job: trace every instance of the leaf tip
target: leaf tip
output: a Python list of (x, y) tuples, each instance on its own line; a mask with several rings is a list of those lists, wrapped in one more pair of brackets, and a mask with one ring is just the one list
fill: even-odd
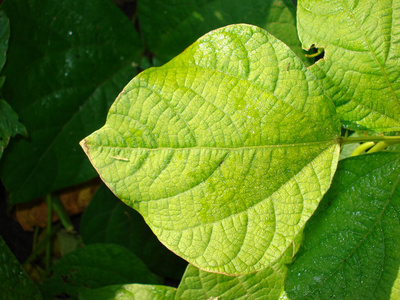
[(87, 145), (86, 143), (86, 139), (84, 139), (80, 141), (79, 144), (82, 148), (86, 154), (87, 155), (89, 156), (88, 151), (89, 150)]

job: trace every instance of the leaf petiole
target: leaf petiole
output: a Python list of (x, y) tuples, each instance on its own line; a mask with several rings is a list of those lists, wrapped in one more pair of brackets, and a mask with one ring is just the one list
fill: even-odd
[(383, 150), (392, 144), (394, 143), (389, 143), (385, 141), (382, 141), (378, 143), (368, 151), (368, 153), (372, 153), (377, 152)]
[(64, 227), (68, 232), (74, 232), (74, 226), (73, 226), (70, 218), (62, 203), (58, 197), (53, 197), (53, 210), (55, 211)]
[(314, 58), (318, 56), (324, 52), (324, 49), (322, 48), (317, 48), (317, 52), (310, 54), (305, 54), (306, 57), (310, 58)]
[(388, 145), (400, 143), (400, 136), (373, 136), (369, 137), (340, 137), (338, 142), (342, 145), (346, 144), (357, 143), (375, 142), (378, 143), (382, 141), (383, 142), (387, 143)]
[(352, 152), (351, 156), (355, 156), (359, 155), (368, 149), (369, 149), (375, 145), (375, 143), (373, 142), (368, 142), (364, 143), (359, 146)]
[[(47, 213), (47, 217), (46, 234), (50, 236), (51, 235), (52, 227), (52, 219), (53, 205), (51, 193), (46, 195)], [(51, 255), (51, 240), (48, 240), (46, 244), (45, 253), (45, 267), (46, 273), (50, 273)]]

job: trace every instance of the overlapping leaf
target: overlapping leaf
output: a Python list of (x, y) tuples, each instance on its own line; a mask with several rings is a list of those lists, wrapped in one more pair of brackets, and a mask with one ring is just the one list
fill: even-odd
[(286, 291), (290, 299), (381, 299), (399, 299), (400, 283), (399, 277), (400, 261), (399, 253), (400, 239), (399, 211), (400, 207), (400, 153), (391, 152), (359, 156), (346, 159), (340, 162), (331, 188), (322, 201), (321, 206), (306, 227), (304, 244), (290, 270), (286, 284)]
[[(8, 47), (8, 43), (10, 32), (9, 21), (7, 17), (4, 12), (5, 11), (0, 11), (0, 71), (1, 71), (5, 63), (6, 59), (6, 54)], [(1, 88), (1, 83), (0, 86)]]
[(139, 5), (139, 16), (143, 36), (149, 48), (161, 62), (166, 62), (180, 53), (199, 37), (210, 31), (227, 25), (241, 23), (256, 25), (263, 28), (284, 42), (302, 59), (306, 60), (297, 35), (295, 15), (295, 9), (291, 0), (277, 0), (273, 1), (255, 0), (249, 0), (244, 3), (240, 1), (222, 0), (211, 1), (205, 0), (175, 0), (166, 2), (162, 0), (140, 0)]
[(230, 276), (219, 274), (205, 272), (191, 265), (189, 265), (177, 290), (177, 298), (183, 300), (188, 299), (268, 299), (270, 300), (279, 299), (284, 290), (284, 282), (288, 270), (287, 265), (291, 262), (292, 258), (298, 249), (302, 239), (302, 234), (298, 234), (292, 246), (290, 246), (280, 258), (269, 267), (263, 269), (258, 272), (247, 275), (237, 276)]
[(400, 1), (383, 0), (377, 1), (335, 1), (301, 0), (298, 4), (298, 10), (297, 14), (299, 35), (304, 47), (308, 48), (313, 46), (325, 48), (325, 57), (309, 69), (318, 76), (326, 92), (334, 101), (338, 112), (344, 124), (353, 129), (370, 129), (378, 131), (400, 130), (400, 72), (398, 66), (400, 55)]
[(119, 198), (139, 211), (162, 242), (175, 253), (197, 266), (210, 271), (232, 274), (245, 274), (264, 268), (281, 256), (314, 211), (330, 184), (338, 160), (340, 126), (331, 103), (325, 98), (319, 86), (300, 60), (281, 42), (260, 28), (248, 25), (233, 25), (214, 31), (200, 39), (182, 54), (163, 67), (146, 70), (128, 84), (110, 110), (105, 126), (84, 140), (82, 145), (104, 181)]
[(55, 265), (51, 277), (40, 287), (46, 299), (50, 299), (64, 297), (76, 298), (79, 292), (86, 289), (94, 289), (115, 284), (144, 283), (149, 284), (153, 284), (157, 283), (155, 276), (150, 272), (140, 259), (124, 247), (112, 244), (99, 244), (95, 245), (90, 245), (72, 252), (64, 256)]
[(0, 299), (11, 299), (20, 300), (29, 299), (36, 300), (43, 299), (38, 289), (33, 282), (28, 276), (5, 243), (2, 237), (0, 235)]
[(188, 267), (177, 292), (178, 299), (258, 299), (265, 296), (265, 299), (277, 300), (283, 290), (283, 286), (287, 268), (284, 264), (274, 264), (274, 265), (253, 274), (238, 276), (230, 276), (219, 274), (205, 272), (191, 265)]
[(139, 213), (119, 200), (107, 187), (103, 185), (99, 189), (91, 201), (89, 206), (85, 211), (80, 224), (82, 240), (85, 244), (106, 243), (114, 243), (125, 247), (137, 255), (146, 265), (152, 271), (160, 276), (179, 280), (183, 274), (187, 264), (181, 259), (165, 248), (151, 231)]
[(81, 221), (81, 233), (84, 244), (109, 243), (119, 244), (131, 250), (140, 257), (144, 251), (145, 244), (151, 231), (143, 221), (142, 217), (135, 211), (120, 201), (104, 185), (99, 188), (89, 206), (85, 211)]
[[(11, 137), (20, 134), (26, 135), (26, 131), (24, 126), (18, 121), (18, 116), (12, 109), (6, 101), (0, 98), (0, 158), (1, 158), (5, 147), (7, 146)], [(6, 52), (8, 47), (9, 33), (10, 35), (9, 21), (4, 12), (0, 10), (0, 72), (5, 64), (6, 58)], [(0, 89), (4, 82), (5, 77), (0, 77)]]
[(4, 74), (7, 78), (2, 89), (5, 98), (18, 115), (29, 133), (29, 139), (12, 140), (3, 157), (1, 169), (2, 180), (10, 194), (10, 201), (14, 203), (25, 202), (49, 192), (90, 179), (95, 173), (80, 150), (77, 142), (103, 123), (111, 102), (129, 79), (137, 73), (133, 62), (138, 61), (141, 50), (141, 42), (133, 26), (109, 0), (82, 1), (16, 0), (5, 1), (2, 7), (10, 18), (11, 32), (7, 62), (4, 68)]
[(8, 145), (10, 138), (18, 134), (26, 136), (27, 134), (25, 128), (18, 120), (18, 116), (5, 100), (0, 99), (0, 114), (1, 118), (0, 125), (0, 157), (1, 159), (4, 149)]
[(127, 284), (124, 285), (119, 285), (109, 286), (97, 289), (91, 290), (84, 290), (80, 293), (79, 298), (81, 300), (90, 300), (94, 299), (99, 300), (111, 300), (109, 299), (118, 300), (175, 300), (176, 289), (172, 287), (156, 285)]

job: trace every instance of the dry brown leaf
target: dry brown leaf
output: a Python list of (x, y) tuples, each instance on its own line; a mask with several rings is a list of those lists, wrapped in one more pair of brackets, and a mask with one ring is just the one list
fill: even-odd
[[(83, 212), (85, 208), (89, 205), (90, 201), (100, 185), (100, 180), (97, 178), (81, 185), (59, 191), (56, 195), (58, 195), (68, 214), (73, 215)], [(47, 218), (47, 205), (43, 198), (41, 198), (33, 202), (21, 204), (17, 204), (15, 212), (15, 217), (25, 231), (33, 231), (34, 227), (45, 227)], [(54, 213), (52, 218), (53, 222), (58, 221), (58, 216)]]

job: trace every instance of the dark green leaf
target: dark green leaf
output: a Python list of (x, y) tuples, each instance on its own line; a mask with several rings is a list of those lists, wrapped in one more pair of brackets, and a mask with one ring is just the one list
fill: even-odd
[(84, 181), (96, 175), (78, 145), (79, 140), (103, 123), (108, 109), (122, 87), (137, 72), (133, 64), (139, 60), (141, 49), (141, 42), (133, 26), (110, 0), (77, 1), (71, 0), (62, 1), (44, 0), (13, 0), (4, 2), (3, 7), (9, 17), (11, 25), (11, 32), (7, 62), (3, 70), (7, 78), (3, 88), (4, 96), (19, 116), (29, 133), (29, 139), (13, 140), (4, 155), (1, 170), (2, 179), (10, 195), (10, 201), (14, 203), (25, 202), (49, 192)]
[[(0, 158), (1, 158), (5, 147), (8, 145), (10, 138), (18, 134), (26, 135), (26, 130), (24, 126), (18, 121), (18, 116), (8, 104), (6, 101), (0, 98)], [(6, 54), (8, 46), (9, 34), (10, 34), (9, 21), (4, 12), (0, 10), (0, 73), (2, 69), (6, 60)], [(0, 77), (0, 89), (4, 83), (5, 77)]]
[(116, 198), (108, 188), (103, 185), (96, 193), (89, 206), (86, 210), (82, 218), (80, 227), (82, 238), (85, 244), (102, 243), (112, 243), (122, 245), (137, 255), (146, 265), (152, 271), (161, 276), (179, 280), (183, 274), (187, 263), (172, 253), (161, 244), (144, 221), (142, 216), (137, 212)]
[(347, 299), (351, 300), (362, 299), (399, 299), (400, 283), (399, 273), (400, 261), (399, 251), (400, 247), (400, 154), (387, 152), (360, 156), (346, 159), (340, 162), (330, 190), (324, 198), (318, 211), (310, 220), (306, 227), (304, 244), (290, 269), (286, 284), (286, 290), (290, 299)]
[(277, 0), (273, 1), (257, 0), (240, 1), (224, 0), (211, 1), (207, 0), (175, 0), (171, 1), (157, 0), (140, 0), (139, 5), (139, 14), (142, 32), (150, 50), (164, 63), (176, 56), (203, 34), (223, 26), (238, 23), (245, 23), (259, 26), (265, 29), (287, 44), (301, 59), (306, 60), (297, 35), (296, 26), (295, 9), (291, 0)]
[(27, 135), (25, 127), (18, 121), (18, 117), (17, 115), (8, 104), (7, 102), (0, 98), (0, 158), (1, 158), (5, 147), (8, 145), (10, 138), (18, 134), (26, 136)]
[[(0, 11), (0, 73), (6, 61), (6, 53), (8, 48), (9, 36), (10, 35), (9, 20), (4, 12), (5, 11)], [(1, 83), (0, 86), (1, 88)]]
[(38, 289), (31, 279), (27, 275), (21, 266), (5, 243), (2, 237), (0, 235), (0, 299), (4, 300), (8, 299), (13, 300), (24, 300), (29, 299), (36, 300), (43, 299)]
[(68, 295), (75, 299), (81, 290), (99, 288), (105, 286), (116, 284), (141, 283), (152, 284), (157, 283), (155, 276), (150, 272), (140, 259), (124, 247), (112, 244), (99, 244), (95, 245), (90, 245), (74, 251), (61, 258), (55, 265), (50, 279), (46, 281), (41, 287), (44, 296), (47, 298), (63, 295)]

